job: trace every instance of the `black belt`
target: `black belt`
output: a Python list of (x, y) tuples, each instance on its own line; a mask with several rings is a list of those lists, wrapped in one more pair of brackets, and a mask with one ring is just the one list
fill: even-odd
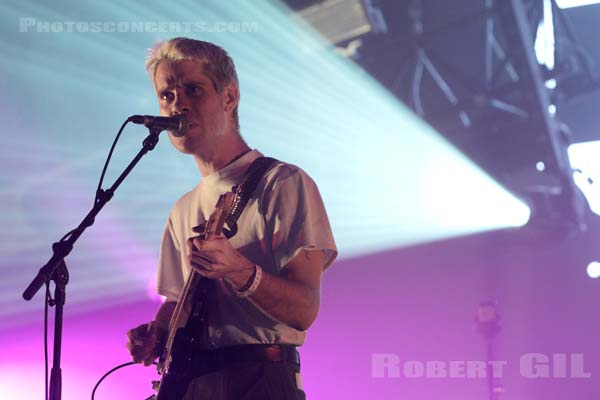
[(201, 351), (175, 355), (171, 366), (171, 370), (176, 373), (190, 376), (197, 376), (220, 370), (231, 364), (246, 362), (262, 362), (287, 363), (293, 366), (299, 373), (300, 367), (300, 358), (295, 346), (289, 345), (261, 344), (249, 344), (245, 345), (239, 345), (218, 349)]

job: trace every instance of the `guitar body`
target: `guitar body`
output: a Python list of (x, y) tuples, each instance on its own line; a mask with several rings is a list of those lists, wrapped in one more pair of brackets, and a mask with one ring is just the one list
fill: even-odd
[[(195, 310), (202, 310), (206, 305), (201, 303), (206, 301), (203, 278), (196, 271), (192, 269), (180, 296), (169, 325), (169, 331), (164, 351), (158, 362), (158, 372), (162, 376), (160, 381), (154, 383), (154, 388), (157, 392), (153, 399), (158, 400), (180, 400), (184, 395), (192, 376), (189, 374), (186, 361), (188, 357), (189, 345), (192, 339), (187, 328), (193, 317), (200, 317), (193, 321), (197, 324), (205, 325), (207, 321), (202, 320), (202, 316), (193, 315)], [(228, 192), (220, 196), (215, 208), (206, 224), (205, 230), (202, 236), (206, 239), (210, 238), (221, 233), (225, 222), (233, 207), (236, 194), (232, 192)]]
[(165, 350), (159, 360), (158, 371), (162, 376), (161, 380), (157, 382), (154, 388), (158, 393), (152, 398), (155, 400), (181, 400), (183, 397), (193, 376), (190, 375), (188, 366), (186, 362), (189, 354), (189, 346), (191, 339), (187, 329), (185, 327), (179, 328), (175, 331), (172, 339), (170, 348)]

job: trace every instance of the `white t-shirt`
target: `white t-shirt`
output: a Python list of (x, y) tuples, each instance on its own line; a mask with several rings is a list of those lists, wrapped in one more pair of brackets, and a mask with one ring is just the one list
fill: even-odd
[[(303, 249), (323, 251), (326, 269), (338, 255), (326, 212), (316, 184), (306, 173), (296, 166), (277, 161), (266, 173), (237, 222), (239, 231), (230, 240), (232, 246), (253, 262), (262, 267), (265, 272), (276, 275)], [(212, 212), (220, 194), (230, 191), (232, 186), (240, 182), (252, 161), (262, 155), (254, 149), (226, 167), (202, 179), (200, 184), (177, 201), (169, 216), (162, 240), (158, 272), (158, 293), (166, 297), (168, 301), (177, 301), (190, 271), (187, 259), (186, 240), (195, 235), (192, 228), (206, 221)], [(208, 300), (210, 346), (218, 348), (239, 344), (266, 343), (303, 344), (307, 334), (273, 318), (258, 307), (249, 298), (240, 299), (221, 281), (217, 281), (216, 298)]]

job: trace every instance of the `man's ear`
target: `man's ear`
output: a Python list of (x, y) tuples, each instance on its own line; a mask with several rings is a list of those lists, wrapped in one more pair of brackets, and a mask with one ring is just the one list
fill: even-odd
[(226, 111), (230, 111), (234, 110), (237, 106), (239, 101), (239, 91), (238, 86), (233, 82), (231, 82), (225, 86), (223, 90), (223, 106)]

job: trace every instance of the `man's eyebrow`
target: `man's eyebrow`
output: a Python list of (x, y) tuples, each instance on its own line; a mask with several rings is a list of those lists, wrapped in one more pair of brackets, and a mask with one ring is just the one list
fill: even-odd
[(203, 81), (192, 79), (184, 82), (183, 81), (183, 85), (187, 86), (191, 85), (202, 86), (206, 86), (207, 83)]
[[(204, 87), (208, 85), (208, 83), (204, 81), (195, 79), (191, 79), (181, 83), (182, 86), (188, 86), (192, 85)], [(171, 89), (177, 86), (175, 79), (167, 79), (167, 81), (166, 85), (160, 86), (157, 91), (161, 92), (165, 90)]]
[(157, 89), (157, 93), (159, 93), (159, 94), (164, 92), (172, 88), (172, 85), (168, 85), (166, 86), (162, 86), (158, 88)]
[(168, 85), (169, 87), (174, 86), (177, 80), (174, 76), (170, 75), (168, 76), (167, 76), (165, 80), (167, 86)]
[(156, 85), (157, 92), (160, 93), (168, 89), (172, 89), (175, 85), (176, 79), (175, 81), (174, 77), (168, 77), (166, 80), (166, 84), (161, 84), (160, 86)]

